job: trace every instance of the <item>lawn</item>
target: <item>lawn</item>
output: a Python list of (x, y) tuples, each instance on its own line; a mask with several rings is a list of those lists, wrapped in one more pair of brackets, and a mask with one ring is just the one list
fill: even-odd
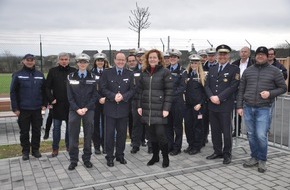
[(6, 73), (8, 74), (4, 73), (6, 74), (1, 73), (0, 76), (0, 96), (9, 96), (10, 89), (10, 85), (12, 78), (12, 73)]
[[(0, 145), (0, 159), (15, 157), (22, 156), (22, 149), (20, 145), (21, 144), (14, 144), (10, 145)], [(43, 153), (51, 153), (52, 151), (52, 141), (42, 141), (40, 145), (40, 152)], [(58, 150), (62, 151), (65, 151), (66, 149), (64, 140), (61, 140), (59, 145), (60, 149)], [(80, 138), (80, 142), (79, 140), (80, 145), (78, 146), (82, 147), (83, 145), (83, 138)]]

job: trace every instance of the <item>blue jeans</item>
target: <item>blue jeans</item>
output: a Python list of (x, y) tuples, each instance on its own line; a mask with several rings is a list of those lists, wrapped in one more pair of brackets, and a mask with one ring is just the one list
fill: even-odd
[(244, 107), (244, 119), (247, 130), (247, 133), (250, 147), (251, 151), (251, 157), (255, 158), (258, 160), (266, 161), (267, 160), (268, 140), (268, 131), (270, 127), (271, 121), (272, 108), (270, 107), (253, 107), (246, 105)]
[[(54, 124), (53, 131), (53, 141), (52, 146), (53, 150), (58, 150), (59, 148), (59, 144), (61, 137), (61, 130), (62, 120), (54, 119), (53, 120), (53, 126)], [(68, 150), (69, 146), (69, 142), (68, 129), (68, 125), (67, 121), (65, 121), (66, 123), (65, 140), (66, 147)]]

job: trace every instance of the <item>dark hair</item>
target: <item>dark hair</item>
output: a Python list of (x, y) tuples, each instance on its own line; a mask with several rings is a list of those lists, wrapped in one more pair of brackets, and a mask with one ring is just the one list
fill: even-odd
[(276, 54), (276, 52), (274, 48), (269, 48), (268, 51), (272, 50), (274, 53), (275, 56)]
[(136, 56), (133, 54), (129, 54), (126, 59), (127, 63), (128, 61), (129, 56), (130, 57), (134, 57), (136, 60)]

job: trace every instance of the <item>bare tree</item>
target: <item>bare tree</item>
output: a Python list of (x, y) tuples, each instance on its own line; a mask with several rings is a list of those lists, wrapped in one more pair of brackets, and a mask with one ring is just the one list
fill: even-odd
[(131, 27), (128, 28), (138, 33), (138, 49), (140, 46), (140, 34), (142, 29), (148, 29), (151, 23), (149, 21), (150, 12), (149, 11), (149, 7), (145, 8), (142, 8), (138, 6), (137, 1), (136, 4), (136, 8), (135, 10), (131, 10), (131, 14), (134, 16), (129, 16), (129, 23)]
[(2, 56), (3, 55), (5, 61), (4, 62), (6, 63), (3, 69), (7, 72), (15, 72), (13, 71), (17, 70), (17, 66), (18, 60), (9, 50), (3, 50)]

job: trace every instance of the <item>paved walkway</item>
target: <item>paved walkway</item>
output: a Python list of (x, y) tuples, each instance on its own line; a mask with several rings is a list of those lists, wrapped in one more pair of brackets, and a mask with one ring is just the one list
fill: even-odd
[[(107, 167), (104, 155), (92, 155), (91, 160), (94, 166), (90, 169), (85, 168), (82, 161), (80, 161), (75, 171), (68, 171), (69, 157), (67, 152), (61, 152), (58, 157), (52, 158), (49, 153), (43, 155), (39, 160), (30, 155), (30, 161), (22, 161), (21, 157), (0, 160), (0, 190), (15, 189), (13, 190), (26, 189), (30, 190), (37, 189), (104, 189), (131, 190), (140, 189), (144, 190), (151, 189), (157, 190), (166, 189), (199, 189), (206, 189), (210, 190), (217, 189), (290, 189), (290, 153), (273, 147), (269, 147), (269, 159), (267, 163), (268, 169), (264, 174), (258, 173), (256, 168), (243, 168), (242, 164), (244, 160), (249, 158), (249, 148), (247, 140), (239, 139), (237, 147), (234, 140), (233, 159), (232, 164), (226, 165), (222, 165), (222, 159), (214, 160), (206, 160), (205, 157), (212, 153), (212, 144), (208, 143), (202, 150), (200, 154), (193, 156), (183, 153), (176, 156), (170, 156), (170, 166), (165, 169), (161, 167), (162, 160), (158, 163), (149, 167), (146, 164), (152, 156), (146, 152), (147, 148), (143, 146), (137, 154), (130, 154), (130, 144), (126, 145), (125, 157), (128, 163), (123, 165), (115, 161), (115, 167), (111, 168)], [(12, 118), (0, 118), (0, 144), (8, 144), (19, 143), (19, 132), (16, 119)], [(184, 138), (183, 147), (188, 146)]]

